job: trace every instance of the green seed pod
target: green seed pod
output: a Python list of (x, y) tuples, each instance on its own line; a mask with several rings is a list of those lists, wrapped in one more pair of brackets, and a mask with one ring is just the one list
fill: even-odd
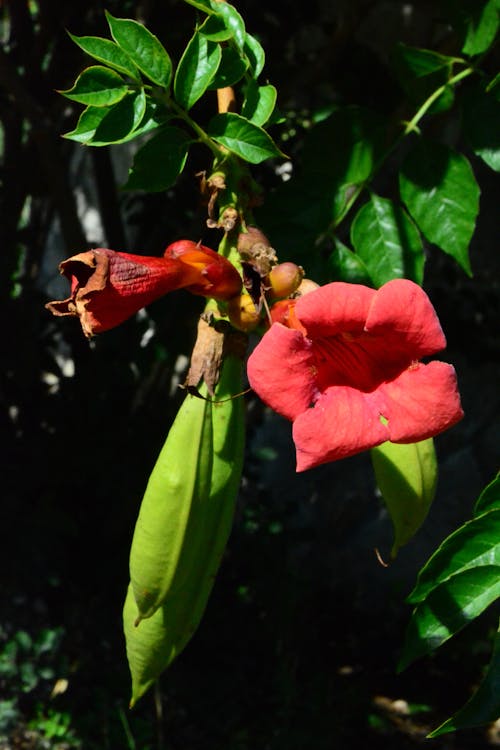
[[(130, 555), (130, 569), (131, 583), (139, 613), (139, 620), (152, 616), (165, 599), (171, 589), (182, 585), (182, 579), (190, 565), (189, 558), (196, 555), (194, 547), (198, 529), (189, 528), (198, 517), (210, 491), (213, 445), (211, 403), (188, 394), (181, 406), (150, 476), (141, 505), (134, 533)], [(191, 538), (191, 549), (186, 546), (186, 537)]]
[(203, 615), (231, 529), (243, 462), (245, 428), (244, 423), (244, 405), (241, 398), (230, 398), (241, 391), (242, 364), (240, 359), (231, 355), (224, 360), (221, 378), (215, 390), (215, 400), (208, 403), (212, 422), (213, 456), (208, 500), (201, 506), (193, 506), (193, 514), (186, 528), (185, 544), (196, 552), (188, 559), (185, 555), (179, 557), (179, 569), (173, 578), (183, 583), (172, 586), (162, 604), (149, 619), (140, 620), (134, 594), (130, 585), (125, 603), (123, 615), (128, 659), (132, 677), (132, 691), (131, 706), (135, 704), (186, 645), (195, 631)]
[(371, 454), (376, 480), (394, 526), (394, 540), (390, 558), (395, 559), (399, 549), (411, 539), (423, 523), (427, 515), (435, 494), (438, 475), (438, 468), (433, 439), (431, 438), (411, 444), (398, 444), (386, 442), (372, 449)]

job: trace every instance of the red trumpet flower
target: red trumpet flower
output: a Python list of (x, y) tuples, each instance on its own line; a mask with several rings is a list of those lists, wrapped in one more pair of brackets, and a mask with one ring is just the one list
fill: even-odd
[[(242, 283), (238, 272), (230, 262), (210, 249), (186, 240), (170, 245), (163, 258), (134, 255), (103, 248), (93, 249), (74, 256), (62, 262), (58, 268), (70, 280), (71, 294), (66, 300), (49, 302), (46, 306), (55, 316), (77, 316), (87, 337), (113, 328), (132, 316), (140, 309), (167, 293), (183, 287), (195, 294), (226, 300), (239, 293)], [(177, 253), (170, 251), (177, 246)]]
[(421, 363), (420, 359), (444, 349), (446, 341), (434, 309), (427, 296), (419, 286), (407, 280), (399, 279), (387, 283), (378, 290), (355, 284), (331, 283), (298, 299), (266, 333), (249, 358), (248, 376), (251, 387), (272, 408), (292, 421), (298, 471), (352, 455), (385, 442), (413, 443), (435, 435), (455, 424), (463, 417), (454, 368), (442, 362)]

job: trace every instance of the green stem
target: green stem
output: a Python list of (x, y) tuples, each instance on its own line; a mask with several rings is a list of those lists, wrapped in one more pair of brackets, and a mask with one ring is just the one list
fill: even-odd
[(199, 141), (209, 148), (215, 158), (220, 159), (224, 158), (225, 154), (224, 150), (216, 144), (202, 128), (189, 116), (187, 112), (183, 109), (172, 99), (165, 92), (162, 98), (163, 98), (168, 107), (181, 119), (196, 133)]
[(418, 124), (433, 104), (444, 92), (449, 87), (457, 83), (475, 72), (475, 68), (469, 67), (458, 73), (437, 89), (427, 98), (410, 121), (406, 123), (403, 131), (395, 140), (376, 162), (369, 176), (358, 185), (357, 185), (342, 211), (332, 223), (327, 231), (327, 234), (334, 231), (349, 213), (359, 197), (383, 163), (405, 137), (417, 130)]

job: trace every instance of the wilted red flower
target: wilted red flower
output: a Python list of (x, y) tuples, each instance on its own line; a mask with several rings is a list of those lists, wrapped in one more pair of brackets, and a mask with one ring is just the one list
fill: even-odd
[(399, 279), (388, 282), (377, 291), (361, 285), (336, 282), (320, 288), (298, 299), (281, 322), (274, 323), (250, 356), (248, 363), (248, 376), (251, 387), (268, 405), (293, 422), (293, 434), (297, 455), (297, 472), (331, 461), (347, 457), (385, 442), (412, 443), (433, 436), (457, 423), (463, 416), (454, 369), (451, 365), (435, 361), (423, 365), (420, 359), (444, 349), (446, 341), (434, 309), (424, 291), (411, 281)]
[(74, 256), (62, 262), (58, 268), (71, 282), (71, 294), (66, 300), (49, 302), (46, 306), (55, 316), (79, 316), (84, 333), (88, 337), (115, 327), (133, 315), (140, 309), (167, 293), (184, 287), (193, 293), (227, 300), (227, 294), (235, 288), (237, 294), (241, 288), (241, 279), (237, 271), (226, 259), (209, 249), (189, 241), (181, 241), (178, 245), (185, 244), (189, 249), (196, 248), (196, 258), (184, 257), (154, 257), (134, 255), (103, 248), (92, 249)]

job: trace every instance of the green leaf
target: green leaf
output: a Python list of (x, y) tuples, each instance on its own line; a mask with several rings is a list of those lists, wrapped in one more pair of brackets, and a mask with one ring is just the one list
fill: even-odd
[(237, 50), (233, 47), (224, 47), (221, 51), (222, 57), (217, 71), (215, 75), (212, 79), (208, 88), (215, 89), (231, 86), (238, 82), (244, 75), (248, 66), (246, 60), (242, 58)]
[(248, 59), (255, 79), (257, 79), (264, 68), (265, 62), (265, 52), (259, 41), (254, 37), (247, 33), (245, 37), (244, 51)]
[(500, 102), (493, 96), (478, 87), (465, 99), (463, 109), (463, 123), (465, 136), (473, 150), (489, 167), (498, 172), (500, 171)]
[(455, 259), (469, 275), (472, 275), (468, 252), (469, 243), (472, 237), (479, 208), (479, 189), (468, 160), (462, 155), (442, 144), (426, 141), (422, 137), (416, 146), (408, 155), (403, 165), (400, 175), (400, 188), (401, 196), (415, 222), (429, 241), (435, 244)]
[(165, 126), (160, 133), (154, 136), (136, 153), (125, 189), (138, 189), (150, 192), (157, 192), (165, 190), (173, 184), (183, 169), (187, 158), (190, 140), (184, 131), (171, 126)]
[(226, 2), (220, 2), (220, 0), (211, 0), (211, 6), (213, 11), (224, 23), (227, 29), (231, 31), (232, 36), (240, 50), (242, 50), (245, 42), (245, 26), (243, 18), (234, 6)]
[(185, 2), (192, 6), (209, 14), (212, 14), (213, 12), (210, 0), (185, 0)]
[(402, 208), (391, 201), (372, 194), (368, 202), (360, 208), (351, 226), (351, 241), (369, 273), (374, 285), (378, 288), (391, 279), (407, 277), (421, 284), (423, 279), (424, 253), (420, 236), (414, 224)]
[(242, 116), (259, 126), (264, 125), (270, 118), (275, 108), (277, 96), (276, 88), (271, 85), (260, 86), (252, 79), (245, 89), (245, 99), (243, 103), (241, 112)]
[(458, 4), (458, 11), (463, 28), (465, 32), (462, 53), (472, 56), (478, 55), (487, 51), (494, 41), (498, 31), (500, 23), (499, 11), (500, 7), (498, 0), (489, 0), (481, 3), (476, 0), (460, 0)]
[(215, 15), (210, 15), (199, 28), (198, 31), (201, 35), (214, 42), (220, 42), (229, 40), (232, 36), (232, 31), (228, 29), (222, 18)]
[(500, 474), (481, 492), (474, 509), (474, 515), (477, 516), (490, 510), (499, 509), (500, 511)]
[(98, 37), (86, 36), (78, 37), (68, 32), (71, 39), (76, 44), (87, 54), (121, 73), (129, 76), (135, 80), (139, 80), (139, 73), (137, 68), (127, 54), (115, 43), (110, 40)]
[(394, 540), (391, 552), (391, 558), (395, 558), (399, 549), (413, 537), (425, 520), (434, 497), (437, 484), (438, 469), (433, 439), (429, 439), (411, 444), (398, 444), (387, 442), (372, 449), (371, 454), (376, 480), (394, 526)]
[(496, 721), (500, 716), (500, 632), (496, 633), (493, 654), (486, 673), (478, 688), (465, 705), (453, 716), (428, 735), (430, 739), (452, 731), (480, 726)]
[(500, 568), (496, 565), (487, 565), (476, 568), (467, 569), (445, 581), (431, 591), (423, 601), (417, 605), (412, 615), (407, 631), (403, 651), (397, 670), (402, 670), (416, 659), (436, 649), (475, 618), (500, 596)]
[(271, 138), (266, 132), (243, 117), (233, 113), (224, 113), (215, 116), (209, 123), (207, 129), (208, 135), (238, 156), (246, 161), (256, 164), (273, 157), (283, 155)]
[(221, 62), (222, 54), (220, 46), (208, 40), (196, 31), (187, 46), (177, 68), (174, 83), (174, 94), (177, 101), (185, 110), (189, 110), (201, 96), (205, 93)]
[(108, 111), (106, 115), (98, 125), (92, 137), (88, 142), (88, 145), (101, 146), (115, 143), (119, 143), (129, 140), (129, 136), (138, 128), (142, 121), (146, 110), (146, 97), (144, 91), (140, 91), (130, 93), (122, 100)]
[(342, 217), (358, 187), (368, 180), (375, 164), (383, 152), (387, 128), (384, 120), (370, 111), (355, 107), (336, 108), (330, 116), (310, 128), (306, 135), (300, 161), (296, 166), (290, 180), (283, 183), (266, 197), (265, 205), (256, 211), (259, 223), (275, 240), (277, 246), (285, 246), (296, 262), (302, 263), (310, 273), (314, 245), (317, 239)]
[(126, 94), (128, 90), (128, 86), (118, 73), (102, 66), (91, 66), (83, 71), (79, 76), (71, 89), (58, 92), (67, 98), (80, 103), (97, 107), (103, 107), (112, 105), (120, 101)]
[[(392, 63), (399, 81), (404, 90), (412, 101), (417, 105), (422, 103), (439, 87), (446, 84), (452, 74), (453, 65), (460, 60), (451, 57), (445, 56), (431, 50), (416, 48), (400, 43), (395, 48), (392, 58)], [(428, 111), (432, 112), (443, 111), (450, 108), (454, 100), (454, 93), (452, 88), (445, 90), (439, 98)]]
[(371, 283), (371, 278), (361, 258), (335, 237), (334, 241), (335, 245), (334, 249), (330, 255), (328, 265), (332, 279), (338, 281), (343, 281), (348, 283), (370, 285)]
[(64, 138), (78, 142), (83, 143), (90, 141), (99, 125), (109, 112), (111, 108), (103, 107), (88, 106), (81, 114), (75, 129), (63, 135)]
[(467, 570), (488, 565), (498, 566), (500, 571), (500, 509), (489, 511), (466, 523), (446, 538), (421, 570), (415, 588), (408, 597), (407, 601), (411, 603), (417, 603), (422, 601), (435, 589), (445, 581)]
[(158, 85), (165, 88), (169, 86), (172, 74), (172, 64), (168, 54), (158, 38), (141, 24), (131, 19), (121, 19), (113, 17), (109, 12), (105, 11), (106, 16), (113, 39), (147, 78)]

